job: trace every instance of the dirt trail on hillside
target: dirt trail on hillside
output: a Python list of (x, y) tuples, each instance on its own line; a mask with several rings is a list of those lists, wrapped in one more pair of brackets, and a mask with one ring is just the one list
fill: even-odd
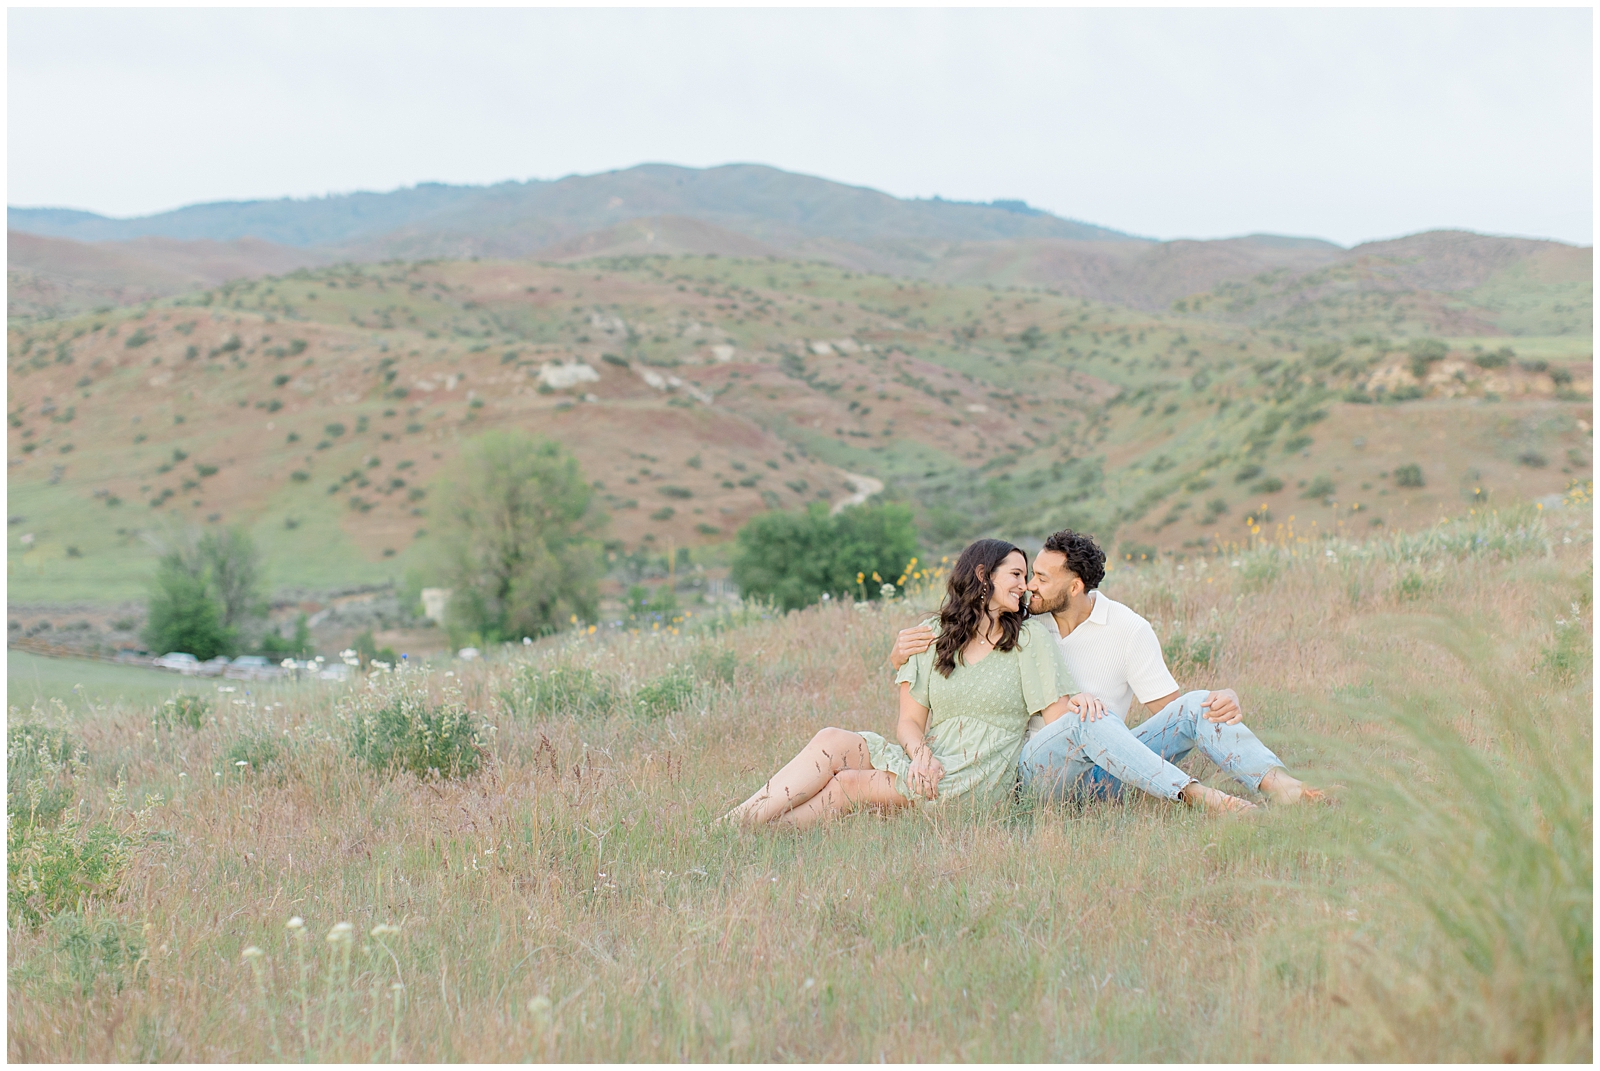
[(854, 493), (833, 505), (830, 514), (835, 515), (848, 507), (861, 504), (884, 489), (883, 482), (874, 478), (840, 470), (841, 474), (853, 489)]

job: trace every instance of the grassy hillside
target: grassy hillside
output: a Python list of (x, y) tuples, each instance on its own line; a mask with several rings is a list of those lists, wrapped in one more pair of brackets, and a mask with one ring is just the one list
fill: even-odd
[(7, 232), (9, 316), (14, 320), (42, 320), (84, 312), (100, 307), (133, 305), (239, 279), (285, 272), (305, 265), (326, 263), (330, 258), (318, 253), (280, 246), (254, 239), (218, 242), (207, 239), (188, 241), (166, 238), (141, 238), (128, 241), (89, 243), (12, 231)]
[(929, 550), (948, 549), (981, 532), (1033, 539), (1066, 523), (1091, 530), (1130, 560), (1210, 554), (1285, 524), (1304, 532), (1413, 528), (1472, 508), (1538, 499), (1590, 475), (1592, 355), (1582, 339), (1450, 335), (1446, 357), (1414, 370), (1402, 333), (1342, 327), (1372, 321), (1360, 298), (1332, 299), (1342, 326), (1299, 330), (1234, 322), (1206, 303), (1162, 314), (1035, 290), (936, 285), (788, 260), (691, 256), (618, 258), (563, 265), (488, 260), (342, 266), (229, 285), (129, 309), (13, 323), (10, 330), (8, 572), (13, 603), (110, 602), (138, 596), (161, 542), (182, 526), (243, 523), (266, 549), (272, 587), (312, 589), (394, 580), (429, 561), (428, 498), (467, 437), (510, 424), (559, 438), (577, 454), (609, 515), (613, 554), (688, 548), (710, 562), (752, 513), (849, 495), (851, 472), (876, 478), (914, 505)]
[[(376, 678), (341, 695), (203, 690), (212, 707), (189, 725), (146, 702), (15, 710), (9, 723), (67, 729), (81, 761), (42, 780), (46, 799), (81, 800), (85, 857), (108, 868), (87, 900), (54, 878), (36, 888), (19, 882), (79, 843), (62, 833), (13, 840), (7, 1055), (17, 1061), (506, 1061), (1587, 1061), (1592, 1059), (1592, 529), (1586, 503), (1571, 511), (1500, 511), (1413, 535), (1309, 543), (1285, 538), (1230, 559), (1112, 568), (1105, 590), (1153, 619), (1184, 687), (1236, 685), (1251, 724), (1304, 779), (1336, 790), (1341, 806), (1271, 810), (1252, 820), (1218, 820), (1150, 800), (854, 818), (802, 835), (745, 835), (711, 823), (824, 725), (890, 730), (892, 686), (882, 660), (895, 630), (918, 616), (914, 603), (694, 618), (661, 633), (587, 632), (426, 675)], [(483, 749), (481, 769), (460, 779), (371, 768), (352, 750), (358, 719), (400, 698), (464, 712)], [(1199, 761), (1193, 773), (1224, 790), (1243, 791)], [(19, 780), (11, 809), (30, 812)]]

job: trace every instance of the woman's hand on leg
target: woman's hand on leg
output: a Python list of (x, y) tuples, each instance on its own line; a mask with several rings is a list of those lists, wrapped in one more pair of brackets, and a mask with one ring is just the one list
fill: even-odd
[(931, 748), (925, 744), (914, 753), (908, 775), (908, 783), (914, 793), (930, 800), (936, 798), (937, 786), (944, 773), (943, 765), (935, 758)]

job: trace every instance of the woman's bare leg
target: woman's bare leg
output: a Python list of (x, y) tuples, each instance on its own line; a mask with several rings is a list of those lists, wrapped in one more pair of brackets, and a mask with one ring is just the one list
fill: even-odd
[(786, 764), (749, 798), (723, 816), (723, 820), (752, 825), (770, 822), (791, 809), (808, 801), (829, 783), (838, 771), (871, 769), (870, 755), (864, 739), (857, 733), (830, 727), (819, 731), (800, 753)]
[(883, 811), (892, 811), (909, 805), (909, 801), (894, 788), (896, 775), (890, 771), (846, 769), (836, 773), (828, 783), (802, 804), (787, 811), (773, 820), (773, 824), (800, 829), (808, 828), (828, 818), (849, 813), (863, 806), (870, 806)]

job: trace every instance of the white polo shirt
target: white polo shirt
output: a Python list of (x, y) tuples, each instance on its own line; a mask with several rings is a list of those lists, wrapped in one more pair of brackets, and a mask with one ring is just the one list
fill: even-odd
[[(1136, 696), (1141, 703), (1162, 698), (1178, 690), (1178, 685), (1166, 666), (1159, 641), (1148, 621), (1126, 606), (1092, 590), (1093, 603), (1089, 617), (1063, 638), (1053, 615), (1042, 615), (1043, 624), (1056, 636), (1078, 689), (1098, 698), (1124, 721)], [(1036, 714), (1029, 722), (1029, 735), (1044, 723)]]

